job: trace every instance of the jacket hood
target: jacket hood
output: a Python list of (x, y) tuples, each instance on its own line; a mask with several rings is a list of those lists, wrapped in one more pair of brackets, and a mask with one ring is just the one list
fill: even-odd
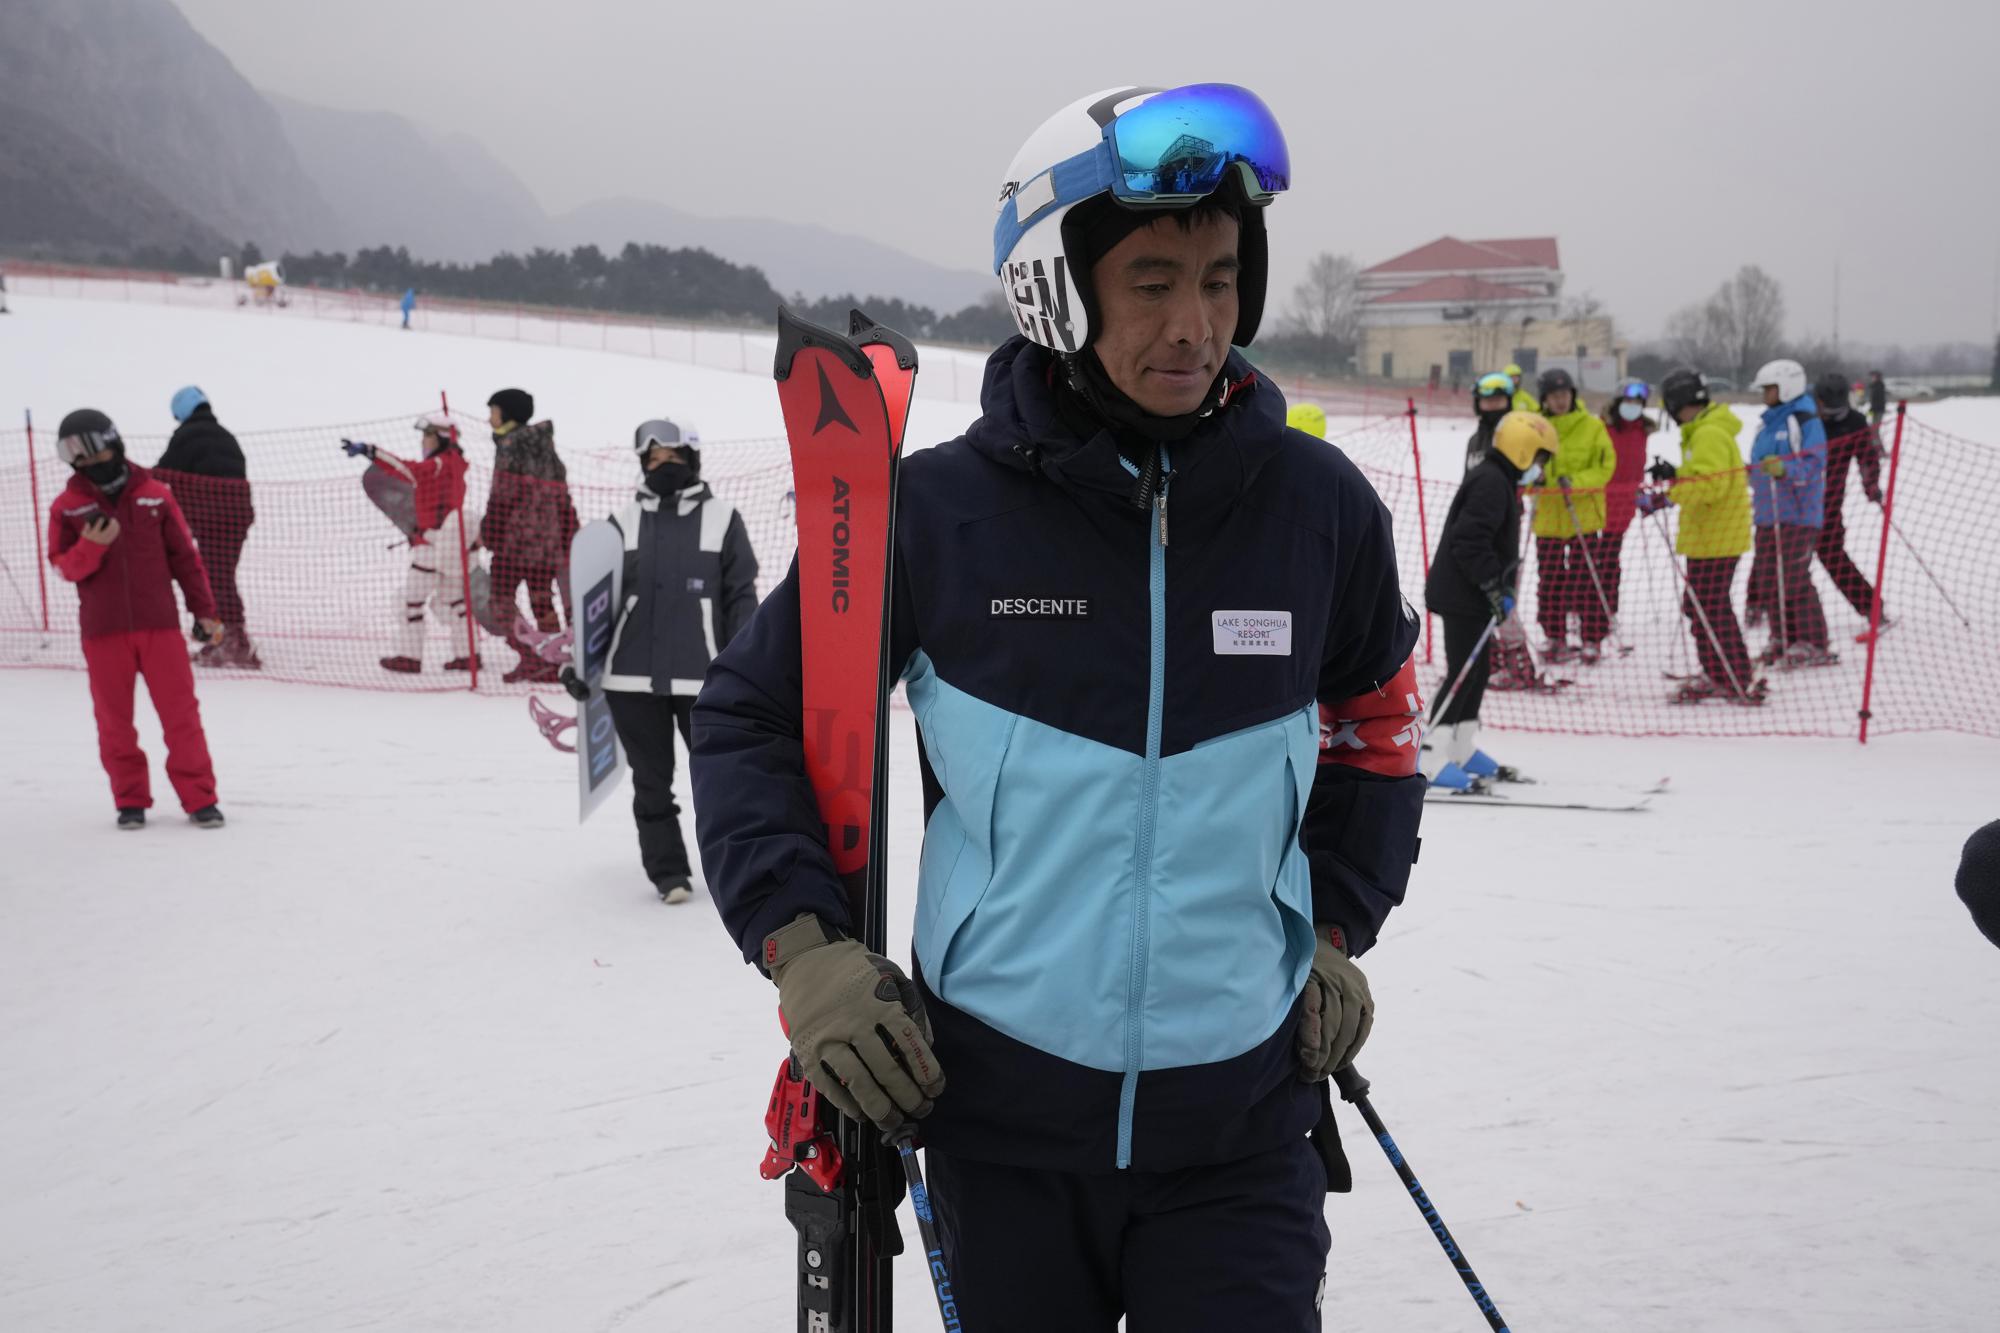
[(1818, 403), (1809, 391), (1793, 399), (1762, 410), (1763, 421), (1773, 422), (1794, 414), (1802, 413), (1818, 417)]
[[(982, 413), (963, 438), (973, 448), (1004, 467), (1040, 473), (1060, 485), (1131, 495), (1135, 483), (1119, 455), (1139, 464), (1152, 453), (1153, 441), (1099, 422), (1063, 380), (1064, 371), (1052, 353), (1017, 335), (997, 349), (988, 360), (981, 397)], [(1216, 405), (1187, 437), (1164, 445), (1173, 470), (1175, 511), (1181, 512), (1181, 498), (1193, 490), (1205, 499), (1234, 499), (1287, 442), (1287, 434), (1321, 448), (1325, 445), (1287, 427), (1285, 398), (1233, 349), (1219, 378)]]
[(1727, 431), (1733, 439), (1740, 435), (1744, 424), (1727, 403), (1712, 402), (1696, 417), (1681, 428), (1683, 438), (1699, 426), (1714, 425)]

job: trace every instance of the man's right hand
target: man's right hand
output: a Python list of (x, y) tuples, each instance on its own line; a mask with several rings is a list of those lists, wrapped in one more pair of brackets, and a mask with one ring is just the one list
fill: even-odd
[(886, 1132), (928, 1113), (946, 1084), (930, 1042), (930, 1028), (915, 986), (892, 961), (873, 954), (807, 913), (765, 939), (763, 963), (779, 989), (780, 1007), (796, 1058), (816, 1089), (850, 1119), (870, 1121)]
[(101, 514), (82, 527), (81, 534), (83, 538), (101, 546), (107, 546), (119, 536), (121, 529), (118, 521), (114, 516)]
[(359, 442), (342, 437), (341, 443), (342, 451), (351, 456), (367, 456), (372, 457), (373, 446), (363, 442)]

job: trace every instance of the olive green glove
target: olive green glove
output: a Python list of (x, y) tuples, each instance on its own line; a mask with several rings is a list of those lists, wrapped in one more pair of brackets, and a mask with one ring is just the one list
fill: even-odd
[(1321, 1080), (1352, 1062), (1366, 1040), (1372, 1027), (1373, 1003), (1366, 977), (1348, 956), (1340, 928), (1321, 924), (1315, 928), (1316, 950), (1303, 998), (1302, 1012), (1297, 1030), (1300, 1079), (1309, 1082)]
[(818, 1091), (852, 1120), (872, 1122), (886, 1132), (928, 1113), (946, 1083), (930, 1043), (931, 1031), (915, 985), (892, 961), (871, 953), (812, 914), (803, 914), (765, 939), (763, 965), (779, 989), (781, 1013), (800, 1067)]
[(1768, 476), (1774, 479), (1778, 479), (1786, 476), (1786, 466), (1783, 459), (1774, 454), (1763, 459), (1760, 466), (1762, 471)]

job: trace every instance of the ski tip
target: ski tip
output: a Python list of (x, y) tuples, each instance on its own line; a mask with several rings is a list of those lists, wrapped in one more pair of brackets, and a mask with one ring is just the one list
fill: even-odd
[(864, 379), (873, 377), (873, 363), (850, 338), (805, 320), (781, 304), (779, 308), (773, 378), (780, 383), (788, 379), (795, 361), (801, 352), (813, 348), (821, 348), (831, 353), (856, 375)]
[(897, 366), (903, 370), (914, 370), (917, 365), (917, 355), (913, 343), (904, 335), (878, 322), (858, 308), (851, 308), (849, 314), (849, 337), (859, 346), (880, 346), (890, 349), (894, 354)]

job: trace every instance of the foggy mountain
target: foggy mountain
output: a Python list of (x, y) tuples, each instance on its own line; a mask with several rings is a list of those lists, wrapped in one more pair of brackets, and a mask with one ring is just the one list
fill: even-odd
[[(301, 167), (274, 110), (167, 0), (5, 0), (0, 5), (0, 87), (8, 101), (39, 112), (178, 208), (232, 240), (254, 240), (267, 250), (314, 245), (328, 239), (326, 201)], [(15, 126), (22, 117), (2, 111)]]

